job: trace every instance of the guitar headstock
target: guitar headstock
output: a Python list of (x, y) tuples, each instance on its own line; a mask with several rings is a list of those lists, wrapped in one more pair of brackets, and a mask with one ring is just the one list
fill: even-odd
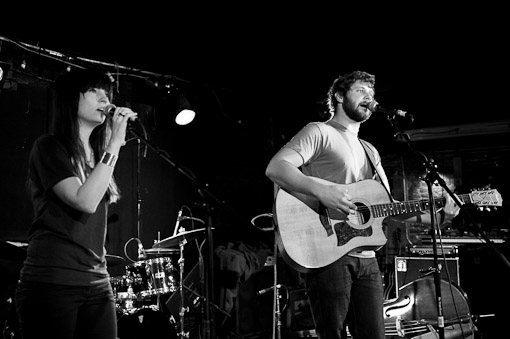
[(502, 198), (499, 192), (496, 189), (484, 188), (482, 189), (475, 189), (469, 194), (471, 202), (475, 205), (480, 208), (489, 207), (502, 207)]

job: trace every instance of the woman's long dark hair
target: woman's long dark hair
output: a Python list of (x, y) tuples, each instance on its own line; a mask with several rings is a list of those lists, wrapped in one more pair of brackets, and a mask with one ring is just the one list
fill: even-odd
[[(92, 170), (85, 159), (87, 159), (83, 145), (79, 137), (78, 106), (80, 94), (84, 94), (90, 90), (99, 89), (105, 90), (111, 103), (112, 99), (113, 87), (109, 76), (100, 70), (92, 69), (83, 70), (77, 69), (63, 75), (55, 82), (54, 87), (56, 98), (52, 113), (52, 123), (50, 127), (50, 133), (59, 139), (65, 147), (71, 158), (77, 176), (85, 180)], [(90, 138), (90, 142), (94, 155), (95, 163), (97, 164), (109, 141), (111, 134), (111, 122), (109, 118), (104, 123), (96, 127), (91, 134)], [(120, 192), (112, 175), (106, 194), (107, 201), (110, 203), (116, 202), (120, 197)]]

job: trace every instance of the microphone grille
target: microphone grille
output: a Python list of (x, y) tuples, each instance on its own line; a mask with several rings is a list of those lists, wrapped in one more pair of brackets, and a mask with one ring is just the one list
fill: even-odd
[(116, 108), (117, 107), (113, 104), (109, 104), (105, 106), (103, 110), (103, 114), (107, 116), (108, 117), (112, 117)]
[(373, 112), (376, 111), (378, 105), (377, 101), (374, 100), (368, 104), (367, 108), (371, 111)]

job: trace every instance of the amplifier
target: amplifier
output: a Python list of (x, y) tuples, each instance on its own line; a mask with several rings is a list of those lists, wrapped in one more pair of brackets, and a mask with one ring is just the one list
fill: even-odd
[[(396, 290), (396, 295), (398, 298), (398, 292), (401, 287), (418, 279), (427, 275), (433, 277), (432, 269), (434, 268), (434, 262), (433, 258), (425, 257), (395, 257), (395, 268)], [(459, 258), (438, 258), (438, 264), (441, 275), (441, 279), (448, 280), (448, 272), (452, 282), (460, 286), (459, 267)]]
[[(433, 256), (433, 246), (414, 246), (408, 248), (408, 254), (411, 256), (425, 256), (429, 257)], [(446, 246), (437, 246), (437, 252), (438, 256), (442, 256), (449, 257), (458, 257), (458, 246), (452, 245)]]

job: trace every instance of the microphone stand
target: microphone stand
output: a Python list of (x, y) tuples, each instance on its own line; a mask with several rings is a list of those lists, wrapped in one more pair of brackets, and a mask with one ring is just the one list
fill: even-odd
[(128, 132), (142, 142), (191, 181), (197, 190), (199, 195), (204, 199), (204, 206), (208, 214), (208, 222), (206, 226), (207, 230), (206, 238), (208, 243), (208, 252), (206, 256), (206, 265), (207, 269), (205, 273), (205, 282), (204, 286), (205, 292), (205, 322), (203, 339), (215, 339), (215, 326), (213, 304), (212, 300), (214, 284), (214, 259), (213, 255), (214, 251), (213, 242), (211, 208), (206, 198), (206, 194), (214, 199), (219, 204), (224, 204), (212, 194), (206, 189), (201, 188), (195, 175), (189, 171), (187, 171), (180, 167), (171, 159), (167, 153), (142, 136), (139, 132), (135, 130), (132, 126), (128, 125)]
[(189, 307), (185, 308), (184, 305), (184, 295), (183, 284), (184, 278), (183, 274), (184, 270), (184, 247), (187, 241), (184, 239), (179, 242), (180, 256), (179, 263), (180, 273), (179, 271), (180, 280), (179, 284), (180, 306), (179, 311), (180, 323), (180, 327), (179, 338), (185, 338), (189, 337), (189, 332), (184, 331), (185, 326), (184, 325), (184, 318), (185, 312), (189, 311)]
[[(142, 239), (141, 235), (142, 233), (142, 220), (141, 207), (143, 202), (141, 198), (140, 191), (140, 184), (141, 162), (141, 151), (140, 142), (137, 138), (137, 163), (136, 174), (137, 172), (136, 180), (136, 184), (137, 206), (137, 235), (138, 239)], [(138, 260), (146, 259), (146, 254), (142, 251), (138, 250)], [(143, 250), (143, 245), (142, 248)]]
[[(447, 186), (445, 181), (439, 175), (437, 171), (437, 167), (434, 163), (433, 159), (429, 159), (424, 153), (415, 150), (408, 134), (402, 132), (396, 122), (396, 115), (388, 115), (388, 120), (396, 132), (393, 137), (397, 138), (402, 137), (406, 142), (410, 150), (414, 152), (423, 158), (426, 171), (426, 175), (425, 180), (427, 184), (429, 197), (429, 211), (431, 218), (431, 235), (432, 239), (434, 270), (433, 268), (438, 318), (439, 339), (445, 339), (444, 324), (441, 289), (441, 277), (438, 262), (438, 257), (436, 235), (435, 211), (436, 211), (432, 188), (432, 184), (436, 182), (441, 186), (460, 208), (469, 218), (477, 228), (479, 232), (488, 245), (497, 253), (506, 266), (510, 269), (510, 263), (494, 246), (494, 244), (478, 224), (475, 219), (465, 208), (458, 198)], [(440, 232), (440, 225), (437, 225), (437, 232)]]

